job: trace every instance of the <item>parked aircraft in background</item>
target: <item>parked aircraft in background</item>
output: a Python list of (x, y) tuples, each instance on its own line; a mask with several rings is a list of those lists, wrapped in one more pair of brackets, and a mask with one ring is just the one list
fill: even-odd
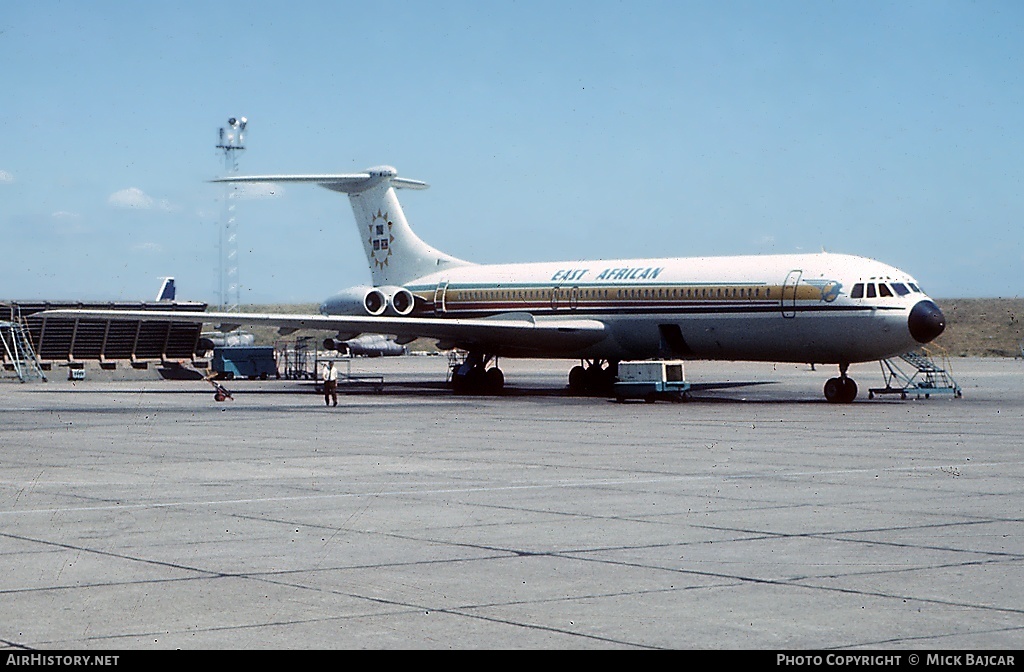
[[(314, 183), (349, 196), (371, 273), (372, 284), (343, 291), (322, 303), (320, 315), (155, 312), (142, 310), (132, 318), (221, 323), (221, 328), (260, 324), (292, 331), (303, 328), (336, 330), (341, 341), (366, 333), (393, 334), (400, 346), (420, 337), (435, 338), (440, 349), (461, 348), (469, 353), (465, 363), (452, 373), (456, 391), (500, 391), (505, 383), (498, 357), (562, 358), (582, 361), (568, 373), (570, 389), (581, 392), (610, 389), (619, 360), (661, 358), (790, 362), (838, 365), (839, 375), (826, 381), (823, 392), (829, 402), (850, 402), (857, 396), (857, 386), (847, 374), (849, 364), (883, 359), (904, 353), (936, 338), (945, 328), (944, 314), (907, 272), (868, 258), (830, 253), (781, 255), (629, 259), (481, 265), (455, 258), (426, 244), (409, 227), (395, 189), (425, 189), (426, 183), (399, 177), (394, 167), (380, 166), (358, 174), (225, 177), (218, 182)], [(108, 311), (52, 311), (62, 317), (112, 317)]]
[(166, 277), (162, 279), (162, 283), (155, 299), (157, 301), (174, 301), (176, 292), (175, 285), (175, 279), (172, 277)]
[(255, 346), (255, 335), (247, 332), (232, 331), (228, 333), (216, 332), (204, 332), (201, 334), (196, 347), (196, 352), (199, 354), (205, 353), (216, 348), (231, 347), (251, 347)]
[(395, 340), (387, 336), (378, 334), (361, 334), (361, 335), (342, 341), (334, 339), (326, 339), (323, 344), (326, 350), (334, 350), (354, 356), (370, 357), (393, 356), (399, 356), (407, 353), (406, 346), (398, 344)]
[[(330, 338), (324, 340), (323, 345), (325, 350), (337, 351), (343, 354), (354, 356), (375, 357), (405, 355), (407, 350), (405, 346), (397, 344), (394, 340), (384, 335), (372, 334), (363, 334), (354, 338), (342, 341)], [(203, 332), (196, 347), (197, 353), (204, 353), (219, 347), (251, 347), (256, 345), (255, 334), (244, 332), (232, 331), (227, 333), (215, 332)]]

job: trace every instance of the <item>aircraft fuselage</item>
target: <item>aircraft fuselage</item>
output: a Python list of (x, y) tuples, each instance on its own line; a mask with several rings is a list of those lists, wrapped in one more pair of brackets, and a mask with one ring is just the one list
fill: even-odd
[[(462, 266), (420, 278), (403, 286), (416, 297), (412, 315), (436, 318), (483, 318), (520, 313), (536, 316), (591, 318), (606, 324), (605, 337), (594, 343), (564, 350), (540, 349), (531, 344), (455, 342), (446, 345), (485, 350), (493, 355), (617, 360), (656, 357), (848, 364), (885, 358), (907, 351), (934, 337), (927, 326), (915, 336), (908, 327), (912, 309), (921, 302), (931, 302), (910, 275), (896, 268), (871, 259), (847, 255), (823, 253), (818, 254), (618, 260)], [(858, 299), (850, 294), (857, 284), (861, 285)], [(324, 312), (330, 314), (330, 299), (324, 305)]]

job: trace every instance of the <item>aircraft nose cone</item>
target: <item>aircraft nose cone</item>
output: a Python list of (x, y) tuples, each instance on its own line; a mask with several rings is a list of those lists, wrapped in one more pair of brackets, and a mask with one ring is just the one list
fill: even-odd
[(932, 300), (922, 300), (913, 307), (908, 318), (908, 329), (915, 340), (922, 344), (930, 342), (940, 335), (945, 330), (945, 317), (941, 310)]

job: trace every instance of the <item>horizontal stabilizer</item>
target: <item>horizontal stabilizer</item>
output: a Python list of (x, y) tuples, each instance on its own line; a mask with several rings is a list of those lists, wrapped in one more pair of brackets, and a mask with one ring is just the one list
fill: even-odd
[(211, 182), (224, 183), (307, 183), (316, 184), (337, 192), (351, 194), (366, 191), (386, 180), (395, 188), (426, 189), (429, 185), (424, 182), (396, 176), (398, 171), (388, 165), (369, 169), (365, 172), (348, 174), (298, 175), (229, 176), (215, 179)]

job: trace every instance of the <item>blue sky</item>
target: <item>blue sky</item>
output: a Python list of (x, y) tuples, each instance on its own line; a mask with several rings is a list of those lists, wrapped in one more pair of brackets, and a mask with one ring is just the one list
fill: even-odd
[[(7, 261), (0, 269), (0, 299), (150, 300), (162, 275), (176, 276), (180, 298), (217, 302), (222, 188), (206, 182), (223, 171), (216, 133), (231, 115), (249, 118), (247, 149), (238, 159), (242, 174), (354, 172), (378, 164), (396, 165), (402, 175), (431, 183), (429, 191), (400, 193), (408, 218), (423, 239), (454, 256), (481, 262), (834, 251), (875, 257), (911, 272), (934, 297), (1020, 296), (1024, 291), (1024, 80), (1024, 4), (1017, 2), (765, 2), (325, 2), (167, 3), (8, 1), (0, 14), (0, 236)], [(316, 186), (291, 185), (270, 196), (237, 204), (242, 302), (311, 302), (370, 278), (347, 199)]]

